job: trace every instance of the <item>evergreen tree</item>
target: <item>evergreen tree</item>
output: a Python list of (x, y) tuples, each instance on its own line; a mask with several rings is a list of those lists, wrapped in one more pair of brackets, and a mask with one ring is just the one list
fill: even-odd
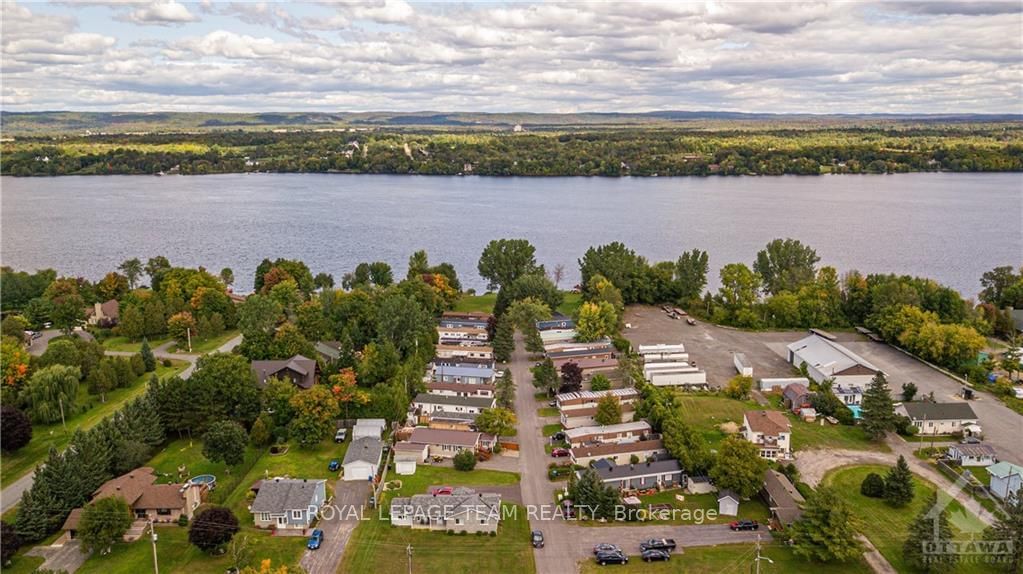
[(542, 338), (538, 330), (534, 327), (525, 332), (525, 336), (524, 345), (526, 350), (531, 353), (543, 353), (545, 349)]
[(503, 376), (497, 379), (496, 388), (496, 398), (498, 406), (511, 409), (514, 408), (515, 396), (515, 386), (510, 369), (503, 370)]
[(875, 441), (883, 439), (886, 433), (895, 430), (895, 415), (893, 402), (884, 373), (878, 372), (871, 381), (864, 392), (861, 407), (861, 425), (868, 437)]
[(885, 494), (885, 483), (883, 477), (882, 477), (876, 473), (869, 473), (864, 479), (861, 484), (860, 493), (864, 496), (875, 498), (882, 498)]
[(140, 354), (144, 363), (146, 372), (153, 372), (156, 368), (156, 359), (154, 354), (151, 349), (147, 339), (143, 339)]
[(512, 322), (508, 317), (498, 321), (496, 332), (492, 343), (495, 359), (499, 362), (506, 363), (509, 361), (514, 350), (514, 326)]
[(113, 444), (105, 441), (100, 432), (78, 430), (72, 437), (68, 448), (62, 456), (63, 462), (67, 467), (74, 469), (75, 479), (78, 483), (76, 500), (82, 500), (77, 506), (89, 500), (92, 493), (111, 477), (110, 469)]
[(910, 525), (908, 536), (903, 545), (903, 557), (906, 563), (918, 571), (930, 574), (946, 574), (954, 571), (960, 557), (948, 543), (952, 541), (953, 535), (947, 508), (938, 508), (937, 491), (929, 496), (922, 510)]
[(891, 505), (897, 507), (902, 507), (912, 501), (914, 495), (912, 474), (904, 457), (900, 455), (896, 465), (890, 469), (885, 479), (885, 488), (884, 497), (886, 502)]
[(553, 394), (560, 386), (560, 379), (555, 368), (552, 360), (548, 358), (530, 369), (533, 376), (533, 385), (537, 388), (545, 391), (549, 394)]
[(802, 517), (792, 525), (791, 533), (795, 555), (817, 562), (847, 561), (857, 558), (861, 552), (856, 530), (852, 524), (853, 516), (846, 503), (831, 487), (821, 486), (807, 500)]
[(999, 560), (997, 564), (1006, 573), (1019, 573), (1023, 568), (1023, 490), (1006, 498), (1003, 507), (1003, 512), (991, 527), (986, 529), (983, 536), (984, 540), (1007, 546), (1008, 553), (998, 556)]

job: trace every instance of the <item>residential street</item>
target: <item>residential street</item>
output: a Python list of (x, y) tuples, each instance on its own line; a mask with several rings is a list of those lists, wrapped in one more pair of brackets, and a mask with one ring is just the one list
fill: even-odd
[[(757, 532), (733, 532), (725, 525), (647, 526), (584, 526), (558, 519), (543, 520), (538, 510), (530, 518), (531, 529), (544, 531), (545, 548), (534, 550), (537, 574), (563, 574), (577, 571), (577, 562), (593, 558), (592, 547), (603, 542), (617, 543), (627, 554), (638, 555), (640, 541), (651, 538), (674, 538), (680, 547), (713, 545), (731, 543), (756, 542)], [(521, 337), (516, 338), (516, 350), (509, 365), (516, 385), (516, 407), (520, 448), (519, 466), (523, 504), (527, 507), (546, 507), (546, 512), (554, 512), (554, 491), (566, 483), (554, 484), (547, 480), (546, 469), (549, 459), (544, 450), (541, 432), (542, 421), (537, 415), (537, 409), (540, 405), (533, 397), (534, 389), (529, 368), (532, 364), (523, 348)]]
[(332, 508), (335, 515), (326, 516), (316, 526), (324, 531), (324, 540), (320, 548), (314, 551), (306, 550), (300, 563), (308, 574), (334, 574), (338, 569), (348, 541), (359, 522), (358, 515), (354, 514), (352, 509), (368, 512), (367, 504), (370, 491), (368, 481), (349, 481), (337, 480)]

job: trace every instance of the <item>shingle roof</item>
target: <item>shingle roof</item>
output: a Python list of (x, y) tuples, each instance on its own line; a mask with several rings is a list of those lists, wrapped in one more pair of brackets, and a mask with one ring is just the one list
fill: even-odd
[(632, 422), (601, 426), (600, 425), (579, 427), (572, 429), (568, 429), (564, 431), (567, 438), (572, 439), (577, 439), (585, 436), (612, 433), (630, 432), (637, 433), (646, 433), (650, 431), (651, 427), (649, 423), (641, 420)]
[(168, 509), (183, 508), (185, 503), (184, 496), (182, 492), (183, 485), (179, 484), (155, 484), (144, 488), (141, 495), (136, 502), (132, 505), (133, 509)]
[(994, 448), (986, 444), (958, 444), (950, 446), (950, 450), (954, 449), (963, 456), (976, 458), (989, 457), (993, 457), (995, 454)]
[(414, 403), (433, 404), (472, 407), (484, 409), (493, 407), (495, 399), (488, 397), (469, 397), (421, 393), (416, 396)]
[(100, 486), (93, 494), (93, 500), (114, 496), (122, 497), (129, 505), (134, 504), (142, 494), (145, 488), (155, 483), (157, 477), (152, 467), (140, 467), (120, 476), (109, 480)]
[(318, 486), (326, 481), (323, 480), (283, 479), (262, 480), (259, 491), (250, 508), (252, 512), (282, 513), (294, 509), (306, 509), (310, 506)]
[(396, 497), (391, 502), (391, 514), (411, 514), (415, 516), (428, 517), (436, 519), (448, 519), (465, 513), (471, 509), (480, 514), (491, 514), (500, 515), (501, 494), (492, 493), (478, 493), (468, 488), (456, 488), (451, 495), (416, 494), (411, 497)]
[(775, 504), (781, 507), (790, 506), (794, 507), (805, 502), (804, 498), (786, 476), (775, 470), (771, 469), (766, 471), (764, 479), (764, 488), (768, 493)]
[(741, 501), (740, 497), (733, 491), (729, 489), (724, 489), (719, 491), (718, 496), (719, 501), (726, 498), (729, 498), (737, 502)]
[(927, 420), (931, 421), (944, 420), (976, 420), (977, 417), (969, 404), (962, 402), (943, 403), (929, 402), (910, 402), (903, 403), (903, 407), (912, 420)]
[(383, 449), (383, 443), (379, 438), (371, 437), (362, 437), (352, 441), (347, 450), (343, 462), (344, 465), (354, 462), (360, 461), (375, 464), (379, 464)]
[(662, 440), (646, 440), (621, 443), (606, 443), (597, 445), (576, 447), (571, 449), (572, 455), (577, 458), (583, 457), (587, 458), (595, 456), (605, 456), (657, 450), (663, 450), (664, 446)]
[(478, 432), (441, 429), (433, 429), (422, 427), (417, 427), (413, 431), (408, 441), (415, 444), (426, 444), (431, 445), (435, 444), (474, 447), (478, 444), (481, 434)]
[(783, 432), (789, 432), (791, 427), (789, 420), (785, 415), (777, 411), (759, 410), (761, 411), (745, 411), (745, 417), (751, 430), (755, 432), (771, 436), (777, 436)]
[(250, 365), (251, 370), (260, 386), (265, 386), (267, 380), (283, 370), (288, 369), (298, 373), (301, 377), (296, 384), (303, 389), (310, 389), (315, 383), (316, 361), (300, 355), (296, 355), (288, 359), (280, 360), (268, 360), (252, 361)]
[(657, 474), (677, 473), (683, 470), (681, 465), (678, 460), (672, 459), (660, 460), (632, 465), (602, 466), (595, 469), (602, 480), (620, 479), (624, 479)]

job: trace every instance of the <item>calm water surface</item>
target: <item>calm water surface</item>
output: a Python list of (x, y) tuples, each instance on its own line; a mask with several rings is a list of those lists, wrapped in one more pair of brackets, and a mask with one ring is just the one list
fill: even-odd
[(485, 244), (493, 238), (527, 237), (536, 247), (539, 260), (547, 265), (566, 264), (569, 285), (578, 279), (577, 260), (590, 245), (620, 240), (653, 260), (675, 259), (681, 251), (697, 247), (710, 252), (712, 280), (723, 263), (753, 261), (756, 251), (773, 238), (792, 237), (814, 246), (825, 264), (868, 272), (899, 272), (933, 277), (972, 296), (979, 290), (979, 275), (997, 265), (1023, 263), (1023, 174), (911, 174), (880, 176), (701, 178), (504, 178), (305, 174), (0, 178), (3, 265), (29, 270), (44, 267), (96, 279), (127, 258), (165, 254), (175, 265), (234, 268), (238, 291), (251, 289), (251, 275), (262, 257), (302, 258), (315, 272), (328, 271), (338, 278), (361, 261), (384, 260), (403, 277), (409, 253), (425, 247), (432, 262), (452, 261), (467, 287), (483, 287), (475, 265)]

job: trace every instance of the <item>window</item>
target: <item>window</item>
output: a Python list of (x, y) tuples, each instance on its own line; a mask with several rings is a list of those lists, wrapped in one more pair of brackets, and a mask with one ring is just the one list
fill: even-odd
[(455, 521), (455, 525), (462, 525), (462, 519), (456, 518)]
[(260, 521), (265, 522), (269, 522), (270, 520), (270, 514), (266, 512), (262, 512), (264, 513), (260, 513)]
[(302, 519), (302, 511), (300, 510), (293, 510), (292, 513), (292, 518), (298, 520)]
[(487, 520), (485, 519), (480, 519), (479, 522), (480, 525), (485, 525), (487, 524)]
[(169, 515), (171, 514), (171, 510), (166, 508), (161, 508), (157, 510), (157, 514), (160, 515)]

